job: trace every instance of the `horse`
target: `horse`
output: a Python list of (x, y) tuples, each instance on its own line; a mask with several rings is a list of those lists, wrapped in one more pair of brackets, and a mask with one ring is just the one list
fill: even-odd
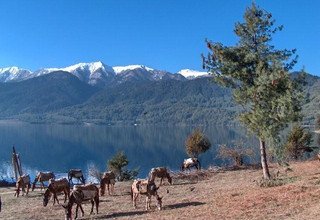
[(81, 169), (71, 169), (68, 173), (68, 179), (70, 184), (72, 183), (73, 185), (72, 178), (75, 178), (83, 184), (85, 184), (85, 180)]
[(155, 196), (157, 200), (157, 206), (158, 210), (161, 210), (162, 208), (162, 197), (159, 196), (157, 192), (158, 188), (159, 189), (154, 182), (151, 182), (147, 180), (134, 180), (134, 181), (131, 187), (131, 197), (133, 204), (134, 207), (137, 208), (136, 201), (139, 195), (139, 194), (144, 195), (146, 195), (146, 210), (151, 209), (151, 196)]
[(70, 189), (68, 180), (65, 178), (61, 178), (63, 179), (56, 179), (58, 180), (51, 179), (49, 182), (48, 188), (46, 190), (44, 194), (43, 203), (43, 207), (47, 206), (48, 203), (52, 193), (53, 195), (53, 206), (55, 203), (56, 200), (59, 205), (59, 201), (57, 197), (57, 193), (64, 192), (65, 198), (64, 197), (64, 202), (66, 202), (68, 196), (68, 199), (70, 194)]
[(154, 182), (156, 177), (161, 178), (160, 181), (160, 187), (164, 178), (168, 178), (167, 179), (170, 184), (172, 184), (172, 179), (170, 175), (167, 170), (167, 168), (163, 167), (159, 167), (155, 168), (152, 168), (149, 173), (148, 178), (148, 180)]
[(25, 187), (27, 187), (26, 195), (28, 195), (29, 190), (31, 186), (30, 181), (30, 176), (28, 175), (23, 175), (19, 177), (16, 183), (16, 189), (15, 196), (19, 197), (20, 192), (20, 188), (22, 188), (22, 192), (23, 192), (22, 196), (24, 195), (25, 191)]
[(82, 211), (82, 216), (84, 216), (84, 212), (82, 206), (80, 205), (84, 202), (82, 201), (86, 201), (90, 200), (92, 205), (90, 214), (93, 214), (94, 204), (96, 205), (96, 212), (98, 215), (99, 199), (99, 191), (98, 187), (93, 184), (89, 184), (82, 186), (78, 185), (74, 186), (68, 202), (66, 205), (62, 205), (65, 210), (65, 219), (67, 220), (71, 220), (72, 208), (73, 204), (76, 204), (76, 212), (75, 219), (77, 218), (78, 214), (78, 209), (80, 206), (81, 213)]
[(181, 166), (181, 171), (183, 171), (187, 169), (190, 170), (190, 168), (194, 167), (198, 170), (202, 169), (201, 168), (201, 165), (199, 160), (196, 158), (187, 158), (189, 159), (184, 159), (184, 161)]
[(108, 194), (109, 196), (110, 194), (110, 190), (109, 186), (111, 185), (111, 190), (112, 194), (114, 193), (115, 177), (116, 179), (114, 172), (111, 171), (103, 173), (102, 178), (100, 182), (100, 195), (103, 196), (104, 196), (105, 192), (105, 188), (107, 184)]
[(51, 180), (49, 179), (54, 179), (55, 177), (54, 173), (52, 172), (38, 172), (37, 176), (36, 176), (32, 185), (32, 191), (34, 191), (36, 183), (39, 182), (41, 183), (41, 190), (45, 188), (43, 181), (44, 182)]

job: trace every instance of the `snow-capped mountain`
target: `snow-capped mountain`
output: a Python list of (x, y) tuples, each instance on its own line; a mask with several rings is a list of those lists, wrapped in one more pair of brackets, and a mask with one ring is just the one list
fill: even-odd
[(85, 63), (81, 63), (61, 68), (45, 68), (32, 72), (28, 70), (15, 67), (0, 68), (0, 82), (20, 81), (32, 78), (59, 71), (69, 72), (75, 76), (80, 80), (94, 86), (102, 87), (106, 85), (114, 84), (118, 84), (129, 81), (142, 82), (150, 81), (171, 80), (181, 80), (192, 79), (204, 76), (208, 76), (207, 72), (201, 72), (193, 70), (188, 69), (184, 69), (175, 74), (166, 71), (158, 70), (142, 65), (137, 65), (119, 66), (111, 67), (99, 61), (97, 62)]
[(127, 66), (119, 66), (113, 67), (114, 70), (116, 74), (117, 82), (121, 83), (122, 82), (130, 80), (139, 81), (155, 81), (172, 79), (179, 80), (184, 80), (184, 77), (178, 74), (172, 74), (166, 71), (156, 70), (152, 68), (142, 65), (129, 65)]
[(23, 80), (29, 77), (32, 73), (31, 71), (25, 69), (21, 69), (17, 67), (9, 67), (5, 68), (0, 68), (0, 82), (18, 81), (19, 81)]
[(185, 78), (190, 79), (195, 79), (193, 78), (208, 76), (208, 73), (206, 72), (202, 72), (194, 70), (187, 69), (183, 69), (178, 72), (178, 73), (184, 76)]
[(147, 67), (143, 65), (128, 65), (126, 66), (117, 66), (113, 67), (114, 72), (117, 74), (119, 74), (126, 71), (140, 69), (148, 71), (153, 71), (154, 69)]
[(50, 73), (57, 71), (63, 71), (68, 72), (74, 75), (82, 81), (83, 81), (91, 85), (98, 85), (102, 86), (114, 78), (115, 74), (114, 69), (113, 71), (112, 67), (106, 65), (99, 61), (98, 62), (86, 63), (81, 63), (73, 65), (68, 67), (62, 68), (47, 68), (36, 71), (32, 74), (32, 77), (35, 77)]

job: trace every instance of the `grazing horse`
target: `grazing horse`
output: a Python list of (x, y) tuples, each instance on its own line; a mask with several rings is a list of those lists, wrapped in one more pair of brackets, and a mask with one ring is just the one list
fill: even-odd
[(164, 178), (168, 178), (167, 179), (170, 184), (172, 184), (172, 179), (170, 175), (167, 170), (167, 168), (163, 167), (158, 167), (156, 168), (152, 168), (149, 173), (148, 178), (148, 179), (150, 182), (154, 182), (156, 177), (161, 178), (160, 183), (160, 187)]
[(38, 172), (37, 176), (36, 176), (32, 185), (32, 191), (34, 191), (36, 183), (39, 182), (41, 183), (41, 190), (45, 188), (43, 182), (49, 181), (50, 179), (54, 179), (55, 177), (54, 173), (52, 172)]
[(66, 220), (70, 220), (73, 218), (71, 217), (72, 211), (72, 207), (75, 202), (76, 206), (76, 212), (75, 219), (77, 218), (78, 214), (78, 210), (79, 206), (82, 213), (82, 216), (84, 216), (84, 212), (82, 206), (80, 205), (84, 202), (82, 201), (86, 201), (90, 200), (92, 205), (90, 214), (94, 213), (93, 212), (94, 204), (96, 205), (96, 212), (98, 215), (99, 199), (99, 191), (98, 187), (93, 184), (89, 184), (83, 186), (77, 185), (73, 187), (73, 190), (70, 196), (69, 201), (66, 205), (61, 205), (64, 207), (65, 211), (65, 218)]
[(23, 175), (19, 177), (16, 183), (16, 189), (15, 196), (19, 197), (20, 192), (20, 188), (22, 188), (22, 192), (23, 192), (22, 196), (24, 195), (25, 191), (25, 187), (27, 187), (26, 195), (28, 195), (29, 190), (31, 186), (30, 181), (30, 176), (28, 175)]
[(114, 193), (115, 177), (116, 179), (114, 172), (110, 171), (108, 172), (103, 173), (102, 178), (100, 184), (100, 195), (103, 196), (104, 196), (105, 192), (106, 184), (107, 186), (109, 196), (110, 194), (110, 190), (109, 186), (111, 185), (111, 190), (112, 194)]
[(151, 196), (155, 196), (157, 200), (157, 206), (158, 210), (161, 210), (162, 208), (162, 197), (159, 196), (157, 192), (158, 188), (159, 189), (154, 182), (151, 182), (147, 180), (134, 180), (134, 181), (131, 187), (131, 197), (133, 204), (134, 207), (137, 208), (136, 201), (139, 195), (139, 194), (144, 195), (146, 195), (146, 210), (151, 209), (151, 205), (150, 207), (151, 201)]
[(43, 202), (43, 206), (47, 206), (48, 203), (52, 193), (53, 195), (53, 206), (55, 203), (56, 200), (59, 205), (59, 201), (57, 197), (57, 193), (64, 192), (65, 198), (64, 197), (64, 202), (66, 202), (67, 196), (69, 199), (70, 190), (69, 183), (67, 179), (65, 178), (61, 178), (63, 179), (56, 179), (58, 180), (51, 179), (49, 182), (48, 188), (46, 190), (44, 194)]
[(85, 184), (85, 180), (81, 169), (71, 169), (68, 173), (68, 179), (70, 183), (74, 183), (72, 182), (72, 178), (75, 178), (83, 184)]
[(186, 158), (181, 166), (181, 171), (183, 171), (187, 169), (190, 170), (190, 168), (194, 167), (198, 170), (202, 169), (201, 168), (201, 165), (199, 160), (196, 158), (188, 158), (187, 160)]

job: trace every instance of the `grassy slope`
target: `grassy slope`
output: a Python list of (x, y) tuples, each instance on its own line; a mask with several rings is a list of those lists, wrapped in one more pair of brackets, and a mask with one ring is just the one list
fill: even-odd
[[(285, 172), (282, 168), (274, 167), (271, 169), (274, 174), (280, 168), (280, 177), (295, 180), (282, 186), (267, 188), (261, 188), (254, 182), (261, 177), (261, 170), (247, 170), (212, 173), (204, 180), (193, 182), (174, 179), (174, 185), (170, 186), (162, 186), (159, 193), (163, 198), (164, 210), (160, 211), (153, 210), (146, 212), (144, 210), (144, 200), (143, 196), (138, 203), (138, 209), (133, 208), (131, 202), (129, 193), (130, 183), (116, 183), (116, 196), (107, 196), (101, 197), (100, 210), (100, 214), (91, 216), (94, 219), (104, 219), (108, 218), (127, 219), (318, 219), (320, 212), (320, 173), (318, 169), (320, 165), (319, 161), (306, 161), (292, 164), (293, 172)], [(12, 189), (0, 188), (3, 204), (2, 211), (0, 214), (0, 219), (63, 219), (64, 214), (62, 207), (59, 205), (52, 206), (51, 200), (48, 207), (42, 207), (42, 197), (40, 191), (31, 192), (28, 197), (24, 197), (14, 198)], [(90, 219), (89, 213), (90, 204), (84, 205), (85, 215), (84, 219)], [(152, 205), (155, 209), (155, 201), (153, 197)]]

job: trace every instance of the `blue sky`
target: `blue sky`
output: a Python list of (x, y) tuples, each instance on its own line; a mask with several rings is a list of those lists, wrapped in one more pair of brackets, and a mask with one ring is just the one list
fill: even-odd
[[(186, 68), (201, 70), (201, 63), (200, 54), (207, 52), (204, 41), (206, 37), (215, 42), (221, 42), (226, 45), (233, 45), (238, 41), (233, 32), (235, 22), (242, 21), (245, 8), (251, 4), (251, 0), (115, 0), (34, 0), (22, 1), (12, 0), (8, 1), (0, 0), (1, 11), (0, 16), (0, 67), (17, 66), (33, 70), (45, 67), (62, 67), (81, 62), (101, 61), (110, 66), (136, 64), (143, 64), (154, 68), (175, 72), (181, 69)], [(285, 29), (274, 37), (274, 43), (277, 48), (297, 49), (299, 61), (295, 69), (299, 69), (305, 66), (306, 71), (320, 76), (320, 0), (314, 0), (302, 1), (298, 0), (256, 0), (255, 2), (261, 7), (272, 13), (278, 24), (283, 24)]]

